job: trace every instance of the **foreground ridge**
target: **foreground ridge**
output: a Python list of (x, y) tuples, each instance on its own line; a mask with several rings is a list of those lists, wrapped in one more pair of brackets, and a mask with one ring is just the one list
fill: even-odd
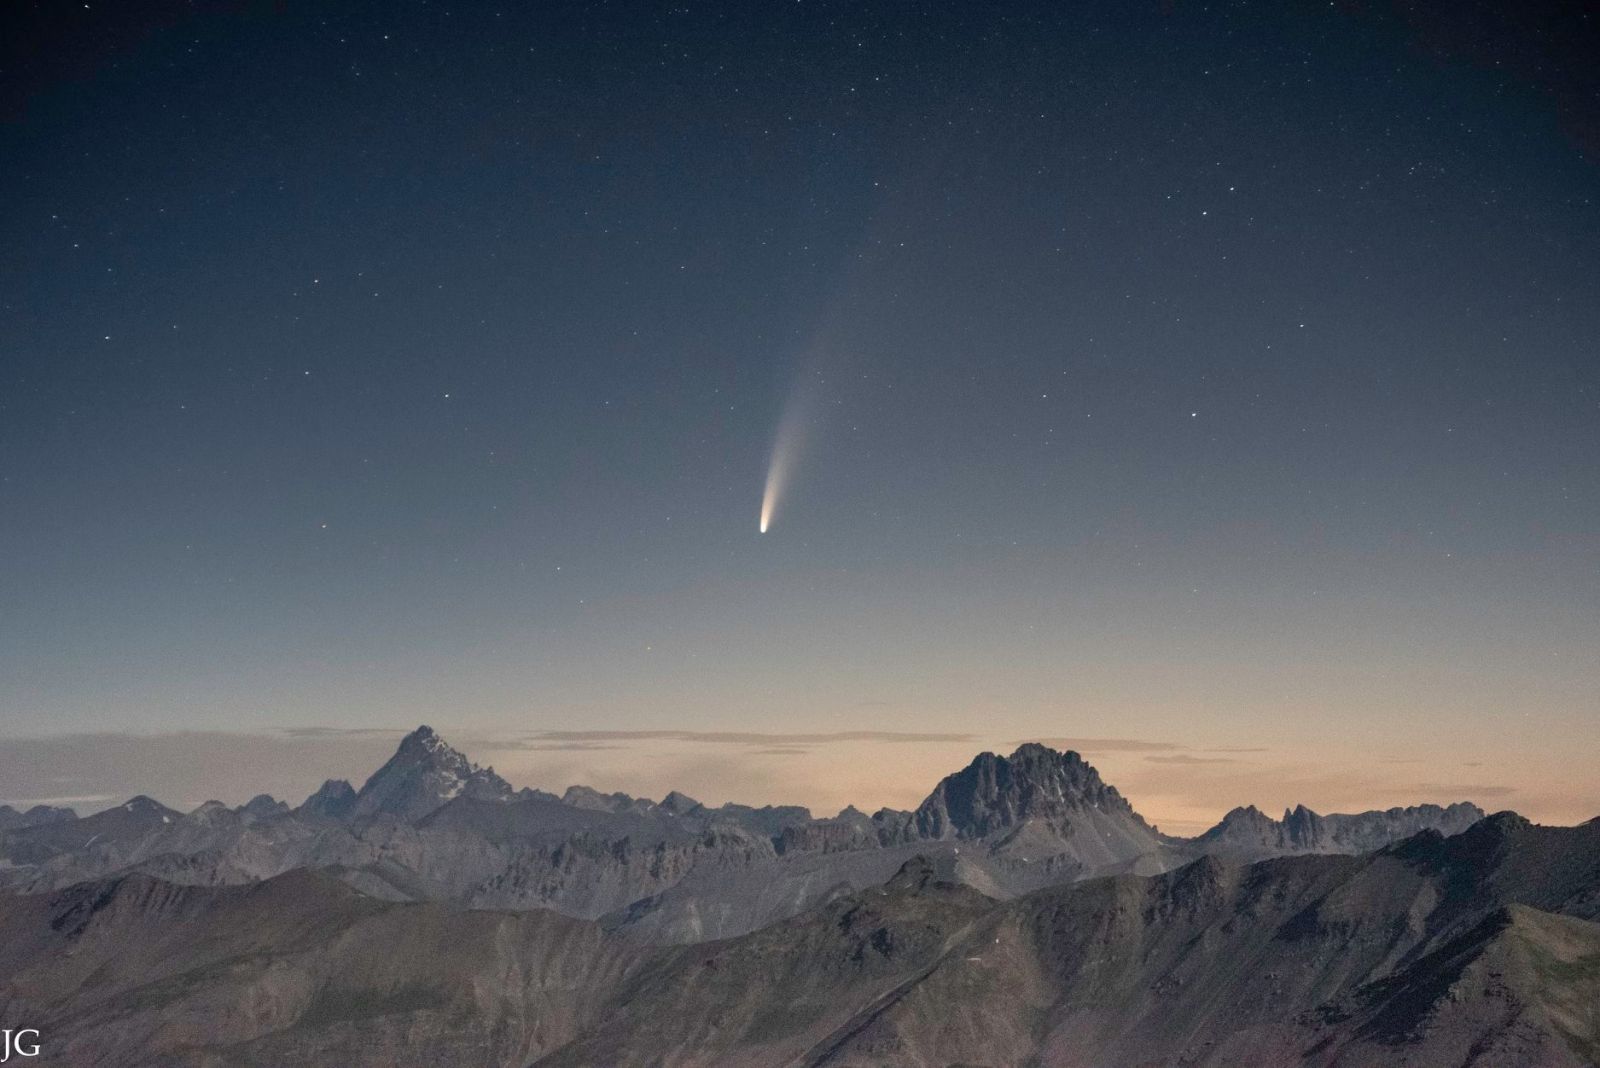
[[(740, 937), (694, 946), (649, 945), (625, 930), (548, 911), (463, 910), (438, 903), (378, 901), (332, 873), (299, 870), (243, 886), (184, 886), (136, 873), (39, 894), (0, 896), (0, 1004), (52, 1021), (54, 1038), (72, 1063), (215, 1065), (586, 1065), (869, 1064), (901, 1068), (1038, 1063), (1363, 1066), (1454, 1066), (1471, 1061), (1562, 1068), (1595, 1064), (1600, 1040), (1600, 824), (1541, 828), (1503, 814), (1450, 838), (1430, 831), (1366, 856), (1310, 854), (1239, 865), (1208, 856), (1159, 875), (1098, 877), (997, 901), (962, 883), (947, 858), (915, 854), (881, 883), (843, 894)], [(255, 1012), (206, 1011), (251, 1003)]]

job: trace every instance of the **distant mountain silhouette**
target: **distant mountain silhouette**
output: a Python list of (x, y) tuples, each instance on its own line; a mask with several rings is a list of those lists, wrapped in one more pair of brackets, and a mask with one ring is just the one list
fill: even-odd
[(821, 900), (881, 883), (913, 856), (923, 855), (953, 879), (997, 899), (1102, 873), (1158, 874), (1207, 853), (1242, 861), (1292, 853), (1354, 853), (1380, 847), (1423, 829), (1458, 831), (1483, 814), (1467, 804), (1325, 817), (1298, 808), (1275, 822), (1251, 808), (1237, 810), (1195, 840), (1161, 836), (1082, 756), (1028, 743), (1008, 756), (984, 753), (937, 784), (914, 812), (883, 809), (869, 817), (853, 808), (822, 820), (795, 806), (706, 805), (677, 791), (656, 802), (572, 785), (561, 796), (535, 789), (517, 790), (424, 726), (410, 733), (358, 790), (339, 780), (327, 782), (295, 809), (264, 795), (236, 809), (212, 802), (184, 815), (143, 797), (80, 820), (67, 813), (44, 813), (31, 825), (0, 826), (0, 885), (19, 891), (58, 889), (86, 880), (137, 872), (181, 883), (228, 885), (256, 881), (301, 868), (327, 871), (369, 895), (388, 900), (434, 900), (505, 909), (548, 908), (605, 923), (651, 941), (688, 942), (739, 935), (798, 913)]
[(34, 805), (23, 812), (8, 805), (0, 805), (0, 831), (19, 829), (43, 824), (73, 820), (77, 818), (76, 812), (69, 808), (46, 805)]
[(1474, 804), (1462, 802), (1448, 806), (1424, 805), (1352, 814), (1319, 815), (1302, 805), (1286, 811), (1281, 821), (1272, 819), (1252, 806), (1233, 809), (1215, 826), (1195, 839), (1202, 850), (1236, 859), (1257, 859), (1294, 853), (1356, 853), (1369, 851), (1429, 828), (1448, 834), (1460, 832), (1484, 817), (1484, 811)]

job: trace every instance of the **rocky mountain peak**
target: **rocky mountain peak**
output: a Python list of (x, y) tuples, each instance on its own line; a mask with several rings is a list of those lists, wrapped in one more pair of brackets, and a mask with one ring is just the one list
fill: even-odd
[(1322, 815), (1302, 804), (1284, 810), (1282, 820), (1273, 820), (1253, 806), (1236, 808), (1196, 840), (1205, 848), (1218, 851), (1239, 861), (1289, 853), (1358, 853), (1382, 848), (1429, 830), (1447, 836), (1462, 832), (1483, 817), (1483, 811), (1470, 803), (1457, 803), (1446, 807), (1422, 805), (1349, 814)]
[(675, 815), (685, 815), (695, 810), (703, 807), (701, 802), (674, 789), (660, 803), (660, 808)]
[(72, 821), (77, 818), (76, 812), (68, 808), (39, 804), (22, 811), (7, 805), (0, 805), (0, 831)]
[(348, 816), (354, 807), (357, 795), (350, 783), (344, 780), (326, 780), (320, 788), (307, 798), (295, 812), (302, 817), (341, 820)]
[(1005, 758), (989, 752), (981, 753), (967, 768), (943, 779), (915, 813), (915, 826), (921, 838), (978, 838), (1031, 821), (1041, 821), (1062, 832), (1077, 812), (1096, 811), (1117, 815), (1144, 826), (1143, 822), (1118, 792), (1102, 780), (1097, 771), (1075, 751), (1060, 752), (1040, 744), (1027, 742)]
[(1272, 819), (1254, 805), (1237, 806), (1228, 812), (1221, 821), (1219, 826), (1263, 826), (1273, 824)]
[(884, 885), (884, 889), (889, 892), (912, 893), (924, 890), (938, 879), (939, 875), (937, 866), (933, 860), (926, 855), (918, 854), (907, 860)]
[(595, 811), (611, 812), (636, 811), (647, 811), (654, 806), (650, 802), (635, 798), (625, 793), (619, 792), (605, 793), (587, 786), (572, 785), (560, 797), (561, 802), (572, 807)]
[(404, 738), (393, 757), (366, 781), (351, 807), (350, 818), (359, 819), (387, 814), (412, 823), (458, 797), (463, 796), (480, 800), (505, 800), (513, 795), (513, 789), (490, 768), (479, 767), (449, 745), (430, 727), (422, 725)]
[(126, 811), (138, 814), (166, 812), (166, 807), (151, 797), (141, 794), (130, 799), (121, 806)]
[(433, 728), (424, 723), (403, 738), (396, 753), (397, 757), (406, 757), (413, 760), (424, 760), (435, 754), (453, 754), (460, 758), (460, 753), (449, 746)]
[(258, 819), (265, 819), (285, 815), (289, 812), (289, 806), (285, 803), (274, 798), (268, 794), (261, 794), (254, 797), (238, 810), (241, 814)]
[(235, 811), (220, 801), (212, 799), (203, 803), (184, 816), (184, 822), (188, 824), (209, 827), (218, 827), (237, 822), (237, 815)]
[(1459, 837), (1464, 842), (1474, 842), (1498, 845), (1507, 840), (1523, 834), (1533, 828), (1534, 824), (1527, 818), (1513, 811), (1505, 810), (1484, 817)]

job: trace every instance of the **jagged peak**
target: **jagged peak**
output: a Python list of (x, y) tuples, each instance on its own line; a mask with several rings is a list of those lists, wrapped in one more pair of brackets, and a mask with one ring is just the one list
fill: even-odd
[(1220, 822), (1224, 824), (1244, 821), (1255, 822), (1266, 821), (1271, 823), (1271, 818), (1254, 804), (1237, 806), (1226, 813)]
[(482, 770), (461, 752), (448, 744), (440, 735), (427, 725), (422, 725), (404, 737), (390, 761), (385, 767), (397, 763), (424, 763), (466, 771)]
[(1074, 751), (1060, 752), (1040, 743), (1031, 742), (1020, 745), (1008, 758), (986, 751), (978, 755), (967, 767), (944, 778), (914, 814), (918, 835), (925, 838), (982, 837), (1035, 819), (1063, 830), (1072, 813), (1093, 810), (1113, 812), (1148, 830), (1148, 826), (1117, 791), (1102, 780), (1097, 770)]
[(1270, 833), (1278, 827), (1280, 823), (1252, 804), (1234, 807), (1224, 814), (1218, 822), (1197, 836), (1202, 841), (1208, 841), (1241, 835)]
[(422, 724), (403, 738), (398, 749), (398, 753), (437, 753), (443, 751), (456, 753), (432, 727)]
[(1083, 758), (1076, 750), (1058, 750), (1039, 742), (1023, 742), (1017, 746), (1010, 755), (1009, 760), (1025, 760), (1033, 758), (1047, 759), (1062, 758), (1072, 761), (1082, 762)]
[(358, 819), (384, 813), (410, 821), (418, 819), (458, 797), (465, 795), (477, 800), (508, 800), (515, 791), (489, 767), (480, 767), (450, 746), (429, 726), (423, 724), (404, 738), (391, 758), (369, 778), (358, 793), (351, 815)]

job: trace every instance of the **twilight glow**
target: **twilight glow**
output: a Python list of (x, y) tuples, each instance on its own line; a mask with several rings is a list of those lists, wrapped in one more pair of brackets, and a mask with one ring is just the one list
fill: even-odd
[[(1125, 4), (489, 5), (27, 5), (0, 111), (0, 801), (296, 797), (388, 758), (397, 732), (428, 722), (523, 785), (833, 807), (912, 804), (979, 749), (1067, 738), (1165, 829), (1207, 827), (1236, 804), (1340, 811), (1467, 799), (1556, 823), (1600, 814), (1600, 410), (1600, 137), (1588, 40), (1519, 16), (1493, 28), (1484, 5)], [(690, 732), (664, 759), (656, 740), (600, 736), (518, 746), (528, 731)], [(794, 743), (859, 729), (961, 740)]]

